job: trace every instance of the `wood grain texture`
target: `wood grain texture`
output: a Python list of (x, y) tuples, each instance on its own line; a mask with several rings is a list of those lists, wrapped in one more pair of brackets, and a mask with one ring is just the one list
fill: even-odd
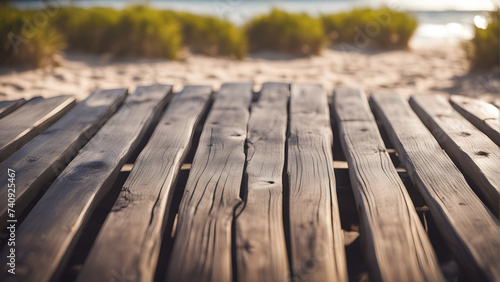
[(292, 279), (299, 281), (347, 281), (347, 272), (343, 239), (343, 232), (341, 228), (334, 175), (332, 150), (333, 140), (326, 91), (319, 85), (293, 84), (291, 88), (290, 115), (290, 136), (288, 140), (288, 161), (287, 170), (290, 193), (289, 206)]
[(454, 108), (468, 120), (493, 140), (496, 144), (500, 146), (500, 112), (498, 108), (493, 105), (480, 100), (467, 97), (454, 95), (450, 97), (450, 101)]
[[(164, 85), (154, 85), (145, 87), (138, 87), (134, 94), (129, 96), (124, 104), (120, 109), (101, 129), (78, 154), (62, 173), (25, 219), (17, 233), (17, 268), (16, 279), (41, 282), (55, 280), (65, 264), (85, 225), (102, 198), (108, 191), (126, 160), (135, 149), (151, 124), (158, 119), (171, 96), (172, 87)], [(13, 276), (4, 271), (0, 276), (6, 281)]]
[(0, 101), (0, 119), (15, 111), (17, 109), (23, 105), (27, 102), (24, 98), (21, 99), (9, 101)]
[(79, 281), (109, 281), (115, 279), (116, 273), (124, 273), (134, 281), (153, 281), (168, 213), (174, 190), (177, 176), (185, 157), (188, 153), (195, 128), (203, 114), (211, 94), (211, 88), (207, 86), (187, 86), (182, 92), (175, 95), (160, 121), (148, 143), (139, 156), (116, 202), (106, 220), (87, 258), (84, 266), (78, 278)]
[[(45, 184), (52, 180), (58, 175), (77, 153), (79, 149), (85, 145), (108, 118), (114, 114), (125, 98), (127, 93), (127, 89), (117, 89), (113, 90), (97, 90), (85, 100), (81, 102), (62, 118), (38, 136), (32, 140), (0, 164), (0, 171), (5, 171), (9, 168), (15, 170), (18, 177), (16, 184), (16, 204), (15, 209), (18, 216)], [(1, 201), (0, 206), (0, 227), (5, 228), (7, 214), (7, 201)], [(8, 189), (8, 183), (7, 178), (0, 178), (0, 198), (7, 199)]]
[(46, 99), (39, 97), (34, 98), (29, 101), (22, 107), (11, 114), (0, 120), (0, 130), (2, 133), (0, 136), (0, 162), (4, 160), (36, 136), (46, 129), (76, 105), (76, 99), (70, 96), (59, 96)]
[(334, 104), (341, 142), (348, 164), (351, 183), (359, 211), (366, 256), (370, 270), (371, 281), (444, 281), (436, 255), (416, 212), (413, 203), (386, 150), (375, 120), (369, 108), (365, 93), (358, 89), (338, 88), (335, 92)]
[(247, 145), (248, 147), (246, 173), (247, 184), (246, 199), (244, 207), (236, 220), (236, 245), (237, 277), (238, 281), (289, 281), (288, 260), (284, 230), (282, 201), (283, 187), (282, 181), (285, 156), (285, 146), (287, 126), (287, 107), (290, 94), (289, 84), (275, 83), (268, 83), (263, 85), (258, 102), (252, 105), (248, 129)]
[(210, 281), (219, 282), (232, 281), (231, 240), (231, 233), (234, 211), (241, 204), (240, 191), (246, 156), (244, 150), (252, 91), (252, 84), (224, 84), (217, 95), (204, 127), (179, 209), (177, 226), (171, 261), (167, 275), (167, 281)]
[(481, 191), (495, 212), (495, 214), (499, 214), (500, 190), (500, 149), (494, 142), (453, 109), (446, 98), (440, 95), (413, 95), (410, 100), (410, 104), (419, 117), (432, 133), (436, 139), (446, 151), (451, 158), (473, 181)]
[(464, 177), (418, 117), (411, 109), (408, 103), (396, 94), (372, 94), (375, 111), (382, 121), (399, 156), (400, 160), (406, 169), (414, 184), (423, 196), (440, 231), (455, 257), (469, 277), (478, 281), (500, 281), (499, 259), (500, 241), (499, 223), (468, 185)]

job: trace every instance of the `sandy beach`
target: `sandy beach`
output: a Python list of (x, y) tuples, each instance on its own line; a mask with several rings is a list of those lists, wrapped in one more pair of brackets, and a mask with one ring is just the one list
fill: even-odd
[(173, 84), (177, 92), (186, 84), (210, 84), (216, 89), (224, 82), (245, 81), (254, 82), (257, 90), (263, 82), (271, 81), (282, 82), (308, 82), (321, 83), (331, 93), (336, 86), (351, 86), (362, 87), (367, 93), (380, 92), (395, 92), (404, 95), (419, 93), (437, 93), (465, 95), (500, 104), (499, 94), (500, 76), (499, 71), (481, 72), (470, 72), (464, 53), (458, 44), (441, 45), (415, 47), (410, 50), (396, 51), (350, 53), (332, 49), (325, 49), (321, 55), (307, 58), (299, 58), (281, 54), (265, 53), (251, 54), (242, 61), (225, 58), (208, 57), (185, 52), (183, 60), (173, 61), (162, 59), (114, 58), (106, 56), (72, 53), (63, 54), (59, 59), (61, 66), (39, 69), (0, 68), (0, 100), (9, 100), (23, 97), (28, 98), (41, 95), (46, 97), (64, 94), (74, 95), (81, 100), (94, 90), (100, 88), (118, 88), (125, 87), (132, 91), (139, 85), (145, 85), (154, 83)]

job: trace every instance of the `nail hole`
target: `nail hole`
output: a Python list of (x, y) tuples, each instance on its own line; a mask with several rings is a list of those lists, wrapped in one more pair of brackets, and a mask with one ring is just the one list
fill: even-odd
[(480, 151), (476, 152), (477, 155), (483, 156), (487, 156), (490, 154), (488, 152)]
[(267, 181), (268, 184), (274, 184), (276, 182), (272, 181)]
[(463, 131), (464, 132), (460, 132), (460, 135), (464, 137), (470, 136), (471, 134), (471, 133)]
[(365, 132), (369, 130), (367, 128), (363, 128), (359, 131)]

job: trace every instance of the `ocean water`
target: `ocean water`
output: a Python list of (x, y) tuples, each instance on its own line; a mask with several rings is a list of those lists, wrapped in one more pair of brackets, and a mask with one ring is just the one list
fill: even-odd
[[(274, 7), (293, 12), (304, 12), (315, 15), (347, 11), (354, 8), (372, 7), (374, 8), (387, 6), (397, 10), (406, 11), (415, 14), (419, 22), (419, 26), (410, 44), (414, 46), (418, 46), (437, 43), (455, 43), (469, 39), (473, 36), (473, 28), (475, 20), (481, 22), (487, 15), (487, 11), (494, 9), (493, 0), (368, 0), (319, 0), (307, 1), (301, 0), (277, 1), (255, 0), (251, 1), (239, 0), (187, 0), (181, 1), (177, 0), (149, 1), (94, 1), (80, 0), (75, 1), (51, 0), (63, 4), (71, 4), (84, 7), (102, 6), (120, 9), (132, 4), (138, 4), (147, 3), (156, 8), (183, 11), (199, 14), (214, 15), (228, 20), (238, 25), (242, 25), (254, 16), (268, 12)], [(18, 7), (43, 8), (43, 1), (15, 1)]]

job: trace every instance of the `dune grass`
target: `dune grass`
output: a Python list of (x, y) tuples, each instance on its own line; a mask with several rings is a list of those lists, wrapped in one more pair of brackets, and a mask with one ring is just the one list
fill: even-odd
[(404, 49), (408, 47), (408, 43), (418, 25), (416, 18), (411, 14), (386, 8), (380, 9), (355, 9), (349, 12), (321, 16), (321, 20), (326, 33), (333, 44), (341, 43), (354, 44), (358, 48), (362, 48), (367, 47), (383, 49)]
[(56, 64), (55, 55), (66, 46), (63, 36), (53, 27), (43, 20), (46, 20), (34, 11), (21, 11), (5, 6), (0, 6), (0, 65), (32, 65), (38, 67)]
[(500, 10), (497, 9), (489, 14), (488, 22), (488, 26), (484, 29), (478, 27), (474, 27), (475, 36), (468, 42), (466, 42), (463, 46), (467, 54), (472, 69), (489, 69), (500, 66), (499, 34), (500, 34), (499, 26), (500, 14)]
[(217, 55), (235, 57), (233, 58), (241, 59), (245, 57), (247, 50), (246, 38), (242, 30), (231, 23), (225, 20), (210, 16), (195, 15), (188, 13), (168, 11), (163, 11), (164, 17), (173, 17), (177, 19), (182, 27), (183, 45), (188, 47), (191, 52), (214, 56)]
[[(55, 54), (64, 49), (100, 54), (107, 53), (116, 56), (136, 56), (178, 59), (182, 48), (188, 48), (191, 52), (214, 56), (226, 56), (238, 59), (244, 58), (248, 50), (252, 52), (266, 50), (304, 56), (319, 54), (328, 41), (334, 44), (345, 42), (355, 44), (360, 37), (360, 32), (368, 36), (369, 46), (383, 49), (405, 48), (416, 27), (416, 20), (410, 15), (387, 9), (357, 9), (351, 12), (332, 15), (325, 15), (315, 18), (303, 13), (299, 14), (273, 9), (270, 13), (253, 18), (244, 27), (238, 27), (227, 21), (216, 17), (153, 9), (147, 6), (131, 6), (123, 10), (117, 10), (110, 8), (93, 8), (61, 7), (46, 16), (46, 20), (43, 24), (33, 19), (46, 11), (22, 10), (3, 5), (0, 14), (0, 42), (2, 50), (0, 57), (0, 64), (28, 64), (39, 66), (51, 63)], [(34, 27), (34, 31), (26, 35), (26, 18)], [(13, 33), (16, 40), (16, 44), (11, 44)]]
[(245, 27), (250, 49), (252, 51), (261, 51), (266, 50), (293, 54), (301, 56), (319, 54), (326, 41), (325, 33), (320, 21), (305, 14), (295, 14), (273, 9), (269, 14), (260, 16), (253, 19)]
[(172, 59), (176, 59), (181, 48), (182, 38), (181, 27), (174, 17), (166, 17), (159, 11), (142, 6), (133, 6), (120, 11), (109, 8), (95, 8), (85, 9), (69, 7), (61, 9), (54, 20), (54, 25), (65, 37), (68, 43), (68, 49), (96, 53), (110, 53), (117, 56), (127, 56), (162, 57)]
[[(86, 9), (73, 7), (61, 7), (52, 15), (46, 17), (47, 21), (42, 25), (33, 23), (33, 30), (28, 37), (22, 34), (26, 28), (26, 19), (31, 19), (35, 13), (43, 13), (43, 11), (29, 10), (20, 10), (7, 6), (2, 6), (0, 13), (0, 43), (3, 49), (0, 55), (0, 64), (13, 64), (38, 66), (49, 64), (54, 56), (63, 49), (100, 54), (107, 53), (117, 56), (131, 56), (158, 57), (172, 59), (177, 59), (182, 48), (187, 46), (192, 52), (215, 56), (220, 55), (240, 59), (244, 58), (247, 50), (246, 39), (242, 30), (227, 21), (214, 17), (167, 11), (156, 10), (145, 6), (132, 6), (120, 11), (115, 9), (98, 7)], [(14, 36), (15, 44), (11, 44), (8, 38)]]

